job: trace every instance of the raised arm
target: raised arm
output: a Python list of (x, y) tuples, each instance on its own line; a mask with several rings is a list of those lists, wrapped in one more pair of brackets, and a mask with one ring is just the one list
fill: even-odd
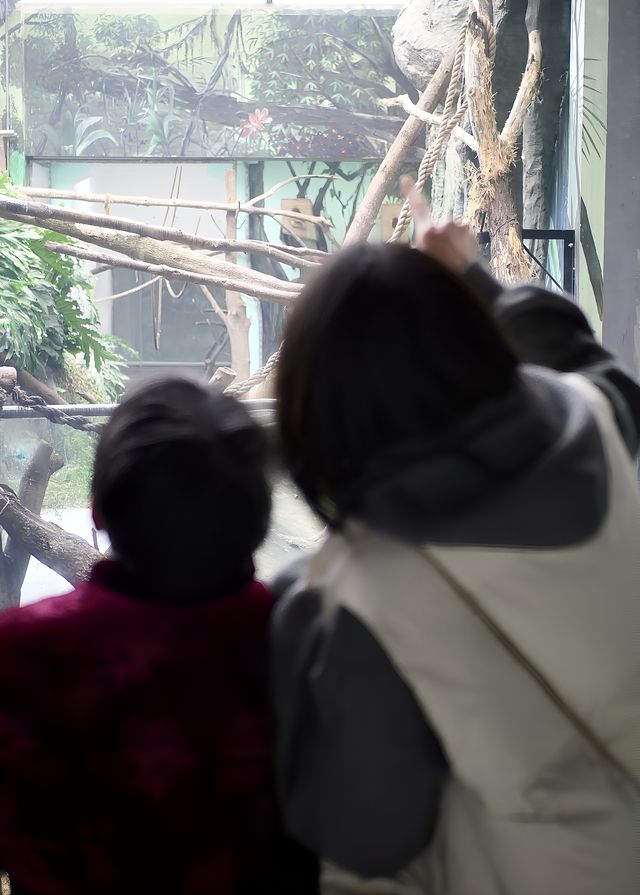
[(544, 366), (563, 372), (577, 372), (590, 379), (607, 396), (614, 410), (619, 429), (632, 455), (637, 454), (640, 443), (640, 385), (625, 369), (621, 362), (597, 340), (585, 316), (575, 303), (565, 297), (530, 284), (502, 291), (498, 283), (478, 264), (474, 264), (465, 271), (464, 278), (479, 291), (490, 298), (496, 315), (509, 336), (523, 362)]
[(640, 386), (614, 355), (603, 347), (596, 338), (585, 316), (575, 303), (568, 298), (531, 284), (506, 289), (479, 263), (477, 242), (467, 225), (451, 222), (435, 227), (430, 220), (427, 205), (407, 180), (403, 185), (403, 190), (412, 203), (416, 228), (415, 247), (434, 257), (453, 272), (463, 277), (491, 306), (523, 362), (548, 367), (561, 372), (577, 372), (590, 379), (608, 398), (613, 408), (620, 431), (632, 455), (637, 454), (640, 443)]

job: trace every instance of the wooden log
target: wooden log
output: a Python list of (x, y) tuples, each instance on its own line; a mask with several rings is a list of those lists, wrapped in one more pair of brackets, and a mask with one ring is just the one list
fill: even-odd
[[(45, 442), (41, 442), (36, 449), (22, 476), (18, 493), (18, 498), (25, 508), (38, 517), (41, 513), (45, 495), (52, 474), (61, 469), (64, 464), (62, 458), (54, 454), (52, 446)], [(23, 544), (9, 538), (5, 552), (6, 557), (10, 561), (13, 582), (18, 598), (27, 572), (31, 556), (31, 552)]]
[[(51, 251), (98, 263), (106, 269), (119, 267), (143, 272), (169, 280), (181, 280), (199, 285), (212, 286), (217, 287), (223, 285), (221, 278), (163, 265), (150, 263), (133, 259), (121, 254), (89, 248), (81, 245), (46, 242), (45, 247)], [(258, 297), (282, 304), (288, 304), (290, 300), (288, 295), (275, 291), (263, 290)], [(99, 299), (104, 301), (109, 299)]]
[(54, 390), (24, 369), (20, 369), (17, 374), (18, 384), (28, 392), (44, 399), (47, 404), (66, 404), (65, 400), (60, 397)]
[(13, 541), (26, 549), (38, 560), (56, 572), (73, 586), (88, 578), (95, 563), (101, 559), (101, 554), (90, 546), (85, 540), (68, 532), (51, 522), (46, 522), (23, 506), (16, 495), (5, 486), (0, 485), (0, 523)]
[(236, 379), (237, 375), (233, 369), (229, 367), (219, 367), (208, 381), (208, 386), (216, 391), (224, 392), (225, 389)]

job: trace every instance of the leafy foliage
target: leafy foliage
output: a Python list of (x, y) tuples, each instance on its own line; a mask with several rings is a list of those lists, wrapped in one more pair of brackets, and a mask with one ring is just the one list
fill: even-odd
[(270, 102), (325, 106), (335, 108), (353, 108), (373, 114), (380, 114), (379, 98), (392, 96), (398, 91), (395, 82), (400, 75), (393, 57), (389, 37), (395, 18), (346, 13), (341, 15), (278, 15), (250, 18), (243, 24), (246, 66), (245, 73), (251, 78), (253, 97)]
[[(91, 299), (91, 287), (76, 259), (50, 251), (46, 242), (72, 242), (59, 234), (0, 219), (0, 352), (6, 360), (39, 376), (63, 366), (65, 355), (80, 356), (86, 366), (106, 375), (113, 385), (114, 376), (122, 382), (120, 371), (122, 360), (114, 349), (113, 341), (100, 332), (98, 312)], [(0, 190), (10, 191), (6, 176), (0, 182)]]
[(396, 65), (389, 35), (396, 15), (358, 12), (309, 13), (245, 12), (215, 10), (191, 17), (175, 12), (165, 20), (152, 16), (103, 13), (93, 16), (39, 12), (30, 17), (25, 43), (26, 92), (31, 122), (39, 122), (27, 137), (29, 154), (155, 156), (172, 157), (176, 155), (226, 156), (240, 149), (244, 154), (318, 158), (327, 157), (356, 158), (381, 154), (384, 147), (354, 125), (347, 135), (344, 128), (307, 124), (303, 113), (299, 122), (274, 117), (274, 126), (254, 139), (242, 138), (243, 122), (233, 123), (229, 103), (218, 102), (220, 97), (237, 99), (245, 105), (241, 112), (246, 118), (255, 99), (255, 109), (293, 105), (386, 116), (377, 100), (412, 90)]
[(61, 121), (57, 129), (50, 124), (42, 125), (41, 132), (55, 154), (63, 156), (80, 156), (86, 154), (100, 141), (105, 141), (117, 146), (118, 142), (110, 132), (102, 127), (96, 127), (103, 122), (102, 116), (92, 116), (84, 114), (83, 110), (79, 109), (73, 114), (67, 108), (61, 117)]

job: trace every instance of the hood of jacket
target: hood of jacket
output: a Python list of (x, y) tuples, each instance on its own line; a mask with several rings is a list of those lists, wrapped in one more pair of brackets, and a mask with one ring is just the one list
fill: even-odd
[(588, 403), (557, 374), (538, 367), (523, 366), (513, 387), (502, 399), (487, 403), (436, 442), (413, 443), (378, 458), (354, 488), (350, 515), (383, 533), (408, 541), (461, 545), (553, 547), (582, 542), (597, 532), (607, 512), (607, 476), (601, 435)]

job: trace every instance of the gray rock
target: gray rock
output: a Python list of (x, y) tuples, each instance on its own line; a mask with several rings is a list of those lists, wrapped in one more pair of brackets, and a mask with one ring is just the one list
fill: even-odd
[(393, 30), (393, 48), (397, 64), (403, 72), (419, 90), (423, 89), (434, 74), (444, 55), (456, 37), (468, 13), (468, 0), (411, 0), (400, 13)]
[[(444, 55), (456, 38), (469, 10), (468, 0), (410, 0), (400, 12), (393, 30), (393, 49), (398, 66), (411, 81), (417, 89), (422, 90), (434, 74)], [(494, 0), (494, 22), (498, 31), (509, 4), (509, 0)]]

